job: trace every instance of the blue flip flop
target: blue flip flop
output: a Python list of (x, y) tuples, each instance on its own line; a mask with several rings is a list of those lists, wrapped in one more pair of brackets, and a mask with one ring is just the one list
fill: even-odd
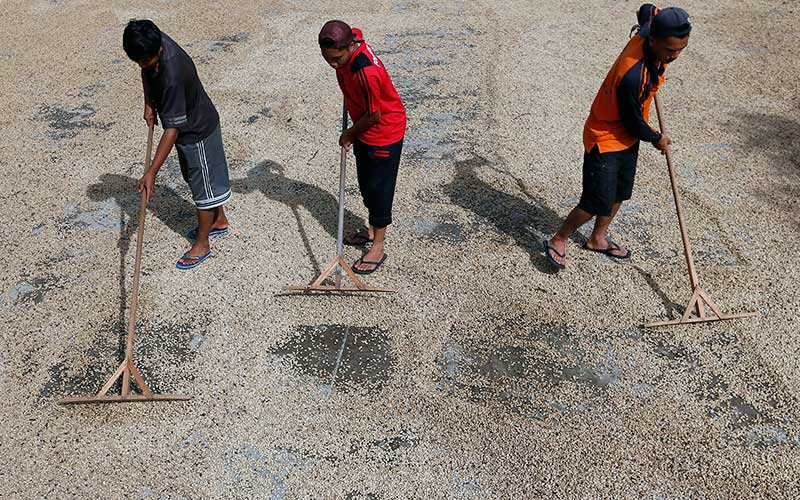
[[(215, 229), (209, 230), (209, 236), (223, 235), (228, 233), (230, 231), (230, 227), (224, 227), (226, 228)], [(196, 240), (198, 228), (196, 227), (185, 234), (186, 238), (192, 240)]]
[[(211, 256), (212, 252), (210, 251), (206, 254), (200, 257), (193, 257), (189, 256), (188, 251), (177, 261), (176, 266), (178, 269), (185, 270), (191, 269), (196, 267)], [(181, 262), (182, 260), (191, 262), (189, 264), (185, 264)]]

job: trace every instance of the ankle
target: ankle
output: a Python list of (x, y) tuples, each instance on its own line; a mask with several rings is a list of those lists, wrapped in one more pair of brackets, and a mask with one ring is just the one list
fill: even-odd
[(606, 239), (606, 235), (598, 236), (592, 234), (588, 240), (590, 244), (596, 245), (600, 245), (604, 243)]

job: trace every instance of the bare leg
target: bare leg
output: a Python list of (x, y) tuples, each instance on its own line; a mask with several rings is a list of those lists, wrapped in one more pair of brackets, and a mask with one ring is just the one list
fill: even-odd
[[(590, 249), (600, 250), (607, 249), (610, 245), (606, 237), (608, 227), (615, 217), (622, 203), (618, 202), (612, 206), (611, 213), (609, 216), (598, 216), (596, 219), (595, 225), (587, 245)], [(617, 249), (612, 250), (612, 254), (624, 257), (628, 251), (625, 247), (621, 246)]]
[[(556, 234), (549, 240), (549, 244), (558, 252), (563, 255), (566, 255), (567, 241), (575, 231), (591, 219), (593, 215), (576, 206), (568, 215)], [(565, 259), (550, 250), (550, 254), (557, 263), (565, 264)]]
[(229, 226), (229, 222), (225, 214), (223, 205), (213, 209), (213, 220), (210, 229), (223, 229)]
[[(369, 261), (378, 262), (384, 257), (384, 246), (386, 227), (376, 228), (370, 226), (369, 230), (373, 237), (373, 242), (368, 252), (362, 257), (362, 261)], [(367, 271), (377, 268), (376, 264), (367, 264), (360, 262), (353, 267), (355, 267), (360, 270)]]
[[(215, 214), (215, 209), (209, 210), (197, 210), (198, 224), (197, 238), (193, 245), (187, 253), (191, 257), (201, 257), (205, 255), (210, 251), (209, 234)], [(188, 261), (180, 260), (187, 265), (192, 263)]]
[(344, 239), (345, 243), (349, 245), (358, 246), (364, 245), (370, 242), (374, 241), (374, 228), (370, 225), (367, 230), (362, 230), (351, 234)]

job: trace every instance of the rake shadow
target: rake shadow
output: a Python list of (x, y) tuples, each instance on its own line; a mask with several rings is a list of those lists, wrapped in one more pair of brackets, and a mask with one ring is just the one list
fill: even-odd
[[(307, 233), (301, 221), (299, 211), (301, 207), (309, 212), (332, 238), (336, 240), (338, 228), (338, 199), (330, 193), (314, 185), (286, 177), (283, 166), (270, 160), (265, 160), (249, 170), (246, 179), (231, 179), (231, 187), (233, 191), (240, 193), (249, 193), (258, 191), (271, 200), (279, 202), (287, 206), (291, 209), (297, 223), (299, 232), (316, 274), (320, 273), (321, 269), (313, 254)], [(345, 234), (366, 229), (363, 219), (345, 208), (344, 217), (344, 228)]]
[[(120, 208), (120, 229), (118, 245), (119, 251), (119, 285), (120, 303), (118, 324), (119, 334), (119, 346), (118, 353), (119, 363), (124, 357), (127, 322), (126, 318), (127, 300), (126, 277), (131, 271), (126, 268), (126, 257), (130, 249), (132, 233), (138, 229), (141, 195), (137, 191), (138, 179), (116, 174), (102, 174), (99, 182), (89, 186), (86, 193), (92, 201), (99, 202), (113, 199)], [(153, 195), (148, 206), (148, 212), (152, 214), (173, 231), (182, 236), (189, 228), (186, 221), (193, 220), (195, 213), (194, 205), (169, 188), (156, 184)]]

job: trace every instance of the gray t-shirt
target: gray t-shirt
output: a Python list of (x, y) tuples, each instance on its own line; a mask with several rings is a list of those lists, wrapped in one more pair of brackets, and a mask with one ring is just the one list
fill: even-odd
[(219, 126), (219, 115), (212, 102), (200, 82), (195, 65), (187, 53), (167, 35), (162, 33), (162, 52), (160, 56), (158, 70), (146, 73), (151, 101), (157, 111), (163, 128), (178, 128), (177, 143), (182, 144), (196, 143), (208, 137)]

